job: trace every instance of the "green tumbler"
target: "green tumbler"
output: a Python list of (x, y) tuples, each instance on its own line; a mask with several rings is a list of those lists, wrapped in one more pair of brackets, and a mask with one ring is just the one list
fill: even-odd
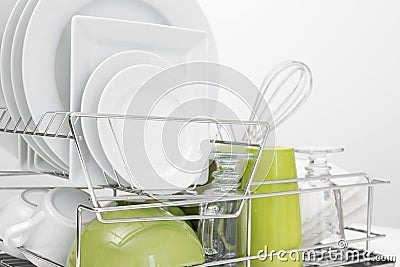
[[(260, 255), (259, 259), (252, 261), (250, 267), (298, 267), (302, 266), (301, 255), (298, 253), (285, 253), (282, 251), (300, 248), (302, 244), (301, 224), (299, 198), (299, 194), (292, 194), (288, 195), (276, 196), (256, 199), (251, 200), (251, 255)], [(293, 148), (279, 147), (274, 148), (264, 148), (262, 152), (258, 168), (257, 168), (252, 182), (258, 182), (291, 179), (297, 177), (294, 150)], [(291, 183), (263, 185), (255, 185), (251, 186), (251, 190), (252, 194), (260, 194), (289, 191), (298, 189), (298, 183)], [(249, 162), (245, 173), (243, 185), (247, 183), (252, 168), (254, 164), (254, 160)], [(259, 149), (250, 149), (251, 153), (257, 154)], [(273, 253), (278, 253), (275, 257), (269, 257), (264, 256)]]

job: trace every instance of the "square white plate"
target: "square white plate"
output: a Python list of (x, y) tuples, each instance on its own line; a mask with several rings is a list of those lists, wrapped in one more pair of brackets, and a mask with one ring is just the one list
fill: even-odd
[(73, 31), (71, 39), (71, 111), (78, 111), (81, 105), (81, 100), (84, 88), (90, 75), (99, 64), (109, 57), (119, 52), (130, 50), (139, 50), (153, 53), (166, 59), (173, 65), (187, 62), (202, 61), (209, 60), (208, 38), (208, 34), (203, 31), (182, 28), (157, 24), (85, 16), (74, 16), (73, 21)]
[[(209, 61), (208, 33), (201, 31), (164, 25), (85, 16), (75, 16), (73, 19), (73, 29), (71, 35), (71, 82), (70, 105), (71, 111), (80, 111), (82, 97), (85, 86), (93, 70), (102, 62), (109, 57), (119, 52), (131, 50), (139, 50), (154, 53), (166, 59), (174, 65), (182, 63), (198, 61)], [(70, 178), (72, 182), (78, 185), (84, 185), (86, 184), (76, 150), (75, 144), (71, 141), (70, 150)], [(93, 180), (95, 184), (104, 184), (104, 180), (102, 172), (91, 156), (85, 144), (82, 144), (82, 149), (90, 175), (95, 178)], [(80, 125), (77, 125), (77, 130), (80, 135)]]

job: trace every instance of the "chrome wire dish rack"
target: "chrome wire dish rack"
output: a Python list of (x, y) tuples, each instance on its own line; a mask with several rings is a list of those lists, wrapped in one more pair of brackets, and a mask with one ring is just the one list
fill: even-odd
[[(0, 109), (0, 132), (47, 138), (56, 138), (68, 140), (75, 144), (76, 151), (71, 153), (77, 153), (85, 179), (86, 186), (77, 186), (73, 185), (69, 186), (88, 190), (94, 207), (80, 206), (77, 210), (77, 244), (76, 266), (79, 267), (82, 255), (80, 238), (83, 230), (82, 217), (84, 212), (94, 213), (99, 221), (103, 223), (123, 223), (168, 220), (191, 220), (237, 218), (241, 214), (243, 206), (247, 203), (250, 207), (252, 199), (293, 194), (306, 194), (320, 191), (335, 190), (358, 187), (365, 187), (368, 192), (368, 199), (366, 215), (366, 229), (361, 229), (347, 226), (346, 231), (356, 235), (357, 237), (345, 239), (347, 244), (365, 243), (365, 251), (369, 250), (371, 241), (385, 237), (385, 235), (372, 232), (372, 218), (373, 196), (374, 186), (388, 184), (388, 181), (370, 178), (366, 173), (353, 173), (323, 177), (331, 181), (343, 180), (356, 177), (363, 179), (346, 184), (330, 186), (254, 195), (250, 191), (254, 171), (258, 164), (260, 157), (260, 152), (257, 156), (248, 182), (243, 193), (233, 196), (221, 196), (221, 198), (211, 198), (200, 194), (201, 186), (195, 185), (191, 188), (172, 195), (157, 196), (157, 202), (149, 191), (144, 191), (125, 184), (117, 174), (113, 178), (103, 172), (102, 184), (92, 177), (87, 167), (85, 156), (83, 152), (84, 140), (79, 129), (80, 121), (84, 119), (99, 120), (108, 120), (111, 130), (113, 130), (113, 120), (146, 120), (166, 122), (209, 124), (214, 124), (217, 130), (224, 126), (231, 127), (236, 124), (251, 128), (255, 125), (263, 128), (264, 137), (260, 143), (254, 144), (242, 143), (235, 140), (224, 140), (222, 133), (210, 141), (214, 143), (235, 144), (243, 144), (260, 148), (265, 146), (268, 137), (269, 127), (267, 123), (261, 124), (250, 121), (226, 120), (196, 119), (163, 117), (131, 116), (58, 112), (46, 112), (35, 126), (31, 120), (25, 123), (20, 118), (15, 125), (11, 125), (12, 118), (8, 115), (8, 109)], [(167, 217), (126, 218), (110, 220), (103, 218), (102, 214), (119, 210), (127, 210), (174, 206), (198, 206), (211, 201), (215, 202), (234, 201), (241, 203), (238, 209), (229, 214), (217, 215), (190, 215)], [(362, 259), (348, 259), (344, 262), (337, 262), (321, 263), (304, 261), (303, 266), (341, 266), (345, 265), (364, 266), (384, 265), (394, 266), (394, 262), (379, 262), (376, 254), (366, 253)], [(246, 256), (227, 260), (208, 262), (196, 266), (219, 266), (224, 264), (244, 262), (249, 266), (251, 260), (259, 259), (259, 255), (251, 255), (248, 245)], [(14, 258), (3, 253), (0, 257), (0, 266), (34, 266), (28, 262)], [(301, 178), (293, 177), (293, 179), (263, 182), (262, 184), (296, 183), (316, 180), (322, 178)], [(337, 243), (332, 243), (287, 251), (292, 252), (317, 251), (329, 247), (337, 247)], [(37, 175), (37, 173), (23, 171), (11, 172), (0, 172), (0, 177), (27, 175)], [(19, 249), (54, 266), (62, 266), (21, 247)], [(111, 207), (105, 205), (111, 201), (123, 201), (132, 202), (132, 205)], [(68, 173), (56, 170), (42, 174), (65, 178), (69, 177)], [(9, 184), (5, 185), (0, 182), (0, 189), (23, 189), (28, 188), (17, 184)], [(251, 208), (247, 212), (248, 225), (251, 218)], [(36, 187), (47, 188), (53, 188), (53, 185), (42, 185)], [(247, 235), (249, 245), (250, 235), (250, 231)], [(272, 256), (277, 255), (273, 253), (265, 256)], [(118, 140), (114, 140), (118, 145)]]

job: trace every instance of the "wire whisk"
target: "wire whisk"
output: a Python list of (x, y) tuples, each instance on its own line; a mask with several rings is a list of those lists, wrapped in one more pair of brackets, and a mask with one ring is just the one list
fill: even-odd
[[(313, 85), (312, 73), (309, 67), (304, 63), (297, 61), (285, 61), (274, 67), (264, 80), (260, 88), (260, 93), (257, 98), (253, 107), (253, 111), (250, 120), (254, 120), (258, 117), (263, 117), (268, 115), (267, 112), (271, 113), (268, 121), (270, 124), (271, 129), (278, 127), (297, 111), (306, 101), (309, 97), (311, 93)], [(261, 128), (254, 125), (248, 128), (247, 136), (242, 139), (252, 142), (260, 141), (264, 133)]]

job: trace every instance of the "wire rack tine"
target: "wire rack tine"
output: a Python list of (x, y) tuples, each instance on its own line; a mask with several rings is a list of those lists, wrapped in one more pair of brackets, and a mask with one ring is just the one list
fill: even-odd
[(34, 118), (30, 117), (24, 128), (22, 133), (24, 134), (27, 133), (29, 125), (32, 123), (33, 119)]
[[(36, 134), (39, 129), (39, 127), (43, 121), (44, 119), (47, 115), (47, 114), (51, 114), (54, 112), (48, 112), (44, 113), (41, 117), (39, 121), (36, 125), (32, 133), (32, 134)], [(33, 117), (31, 117), (31, 118), (33, 122)]]
[(50, 121), (47, 125), (47, 126), (44, 132), (43, 131), (43, 135), (47, 135), (48, 132), (55, 119), (57, 115), (57, 112), (53, 113), (55, 114), (52, 114)]
[(110, 181), (108, 176), (104, 170), (102, 172), (104, 178), (107, 185), (111, 186), (112, 184)]
[[(111, 119), (108, 119), (108, 123), (110, 128), (111, 129), (114, 140), (119, 152), (121, 158), (123, 162), (125, 171), (127, 172), (129, 180), (130, 180), (131, 187), (134, 188), (134, 178), (128, 166), (128, 164), (125, 156), (120, 145), (112, 123)], [(118, 172), (114, 170), (114, 171), (118, 177)]]
[(77, 124), (80, 118), (75, 116), (74, 115), (72, 112), (70, 113), (68, 113), (66, 117), (68, 118), (67, 121), (71, 124), (69, 128), (70, 129), (68, 134), (67, 137), (68, 138), (76, 138), (80, 139), (80, 137), (78, 136), (74, 136), (73, 132), (72, 127), (76, 127)]
[(18, 130), (18, 128), (22, 121), (22, 117), (21, 119), (20, 117), (15, 125), (15, 127), (14, 127), (13, 131), (15, 134)]
[(7, 122), (4, 128), (7, 132), (9, 130), (8, 127), (12, 121), (12, 118), (10, 117)]
[(3, 110), (1, 115), (0, 118), (0, 123), (1, 123), (4, 117), (8, 110), (9, 109), (1, 109)]
[(114, 168), (112, 168), (114, 175), (115, 178), (117, 182), (119, 187), (123, 187), (122, 183), (121, 182), (120, 177), (117, 172)]
[[(69, 115), (69, 113), (64, 113), (64, 115), (63, 119), (57, 128), (55, 132), (55, 137), (58, 137), (59, 135), (59, 131), (60, 131), (62, 127), (65, 123)], [(66, 134), (67, 136), (69, 135), (67, 134)]]

